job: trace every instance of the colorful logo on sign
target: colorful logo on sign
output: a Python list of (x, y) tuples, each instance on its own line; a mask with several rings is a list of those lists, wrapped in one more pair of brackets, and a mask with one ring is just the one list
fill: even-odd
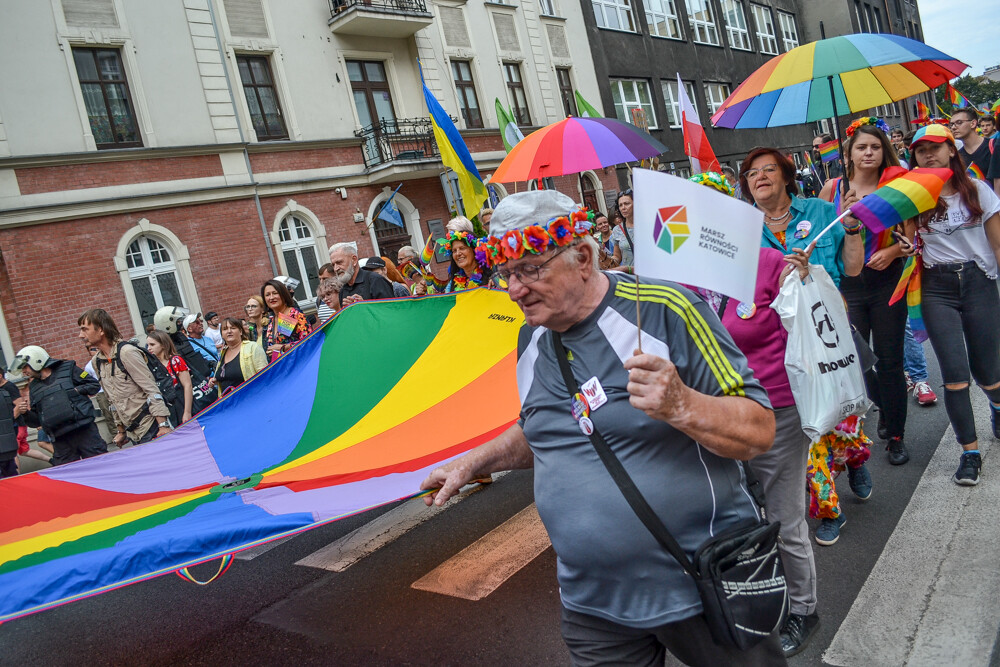
[(654, 241), (659, 248), (671, 254), (677, 251), (691, 235), (687, 217), (686, 206), (671, 206), (658, 209), (653, 231)]

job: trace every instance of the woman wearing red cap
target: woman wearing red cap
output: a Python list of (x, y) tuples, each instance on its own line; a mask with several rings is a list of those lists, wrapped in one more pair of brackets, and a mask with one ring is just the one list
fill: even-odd
[(985, 182), (968, 177), (951, 131), (940, 125), (930, 125), (919, 129), (910, 145), (916, 167), (952, 169), (952, 175), (945, 185), (935, 209), (906, 224), (907, 231), (922, 259), (922, 316), (940, 365), (945, 387), (945, 406), (957, 439), (963, 450), (958, 468), (953, 479), (958, 485), (978, 485), (981, 461), (969, 389), (971, 375), (990, 399), (993, 436), (1000, 437), (1000, 326), (1000, 295), (997, 290), (998, 263), (1000, 259), (1000, 199)]

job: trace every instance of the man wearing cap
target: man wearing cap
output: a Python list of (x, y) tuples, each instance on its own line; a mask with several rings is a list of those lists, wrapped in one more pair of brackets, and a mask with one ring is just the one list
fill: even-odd
[[(598, 250), (587, 221), (570, 198), (552, 190), (512, 194), (500, 202), (491, 220), (486, 253), (527, 320), (518, 340), (517, 382), (523, 409), (516, 424), (496, 438), (432, 472), (421, 486), (433, 491), (425, 502), (441, 505), (469, 481), (492, 471), (534, 467), (534, 500), (557, 555), (563, 635), (575, 664), (663, 664), (667, 649), (689, 664), (785, 665), (776, 632), (746, 652), (719, 646), (712, 641), (695, 584), (638, 519), (601, 461), (588, 435), (596, 430), (615, 453), (642, 494), (690, 557), (707, 540), (733, 527), (758, 520), (758, 510), (747, 490), (741, 461), (769, 450), (775, 435), (774, 418), (764, 389), (753, 377), (742, 354), (706, 304), (692, 292), (671, 282), (643, 279), (638, 287), (630, 275), (598, 271)], [(565, 347), (570, 372), (589, 400), (570, 397), (555, 352), (557, 340)], [(637, 296), (641, 298), (641, 349), (636, 321)]]
[(220, 353), (224, 344), (220, 330), (220, 318), (217, 312), (211, 311), (206, 313), (204, 319), (205, 325), (204, 336), (212, 341), (216, 347), (216, 351)]
[(14, 409), (14, 417), (23, 416), (26, 426), (43, 429), (53, 440), (52, 465), (59, 465), (104, 453), (108, 450), (95, 423), (95, 409), (90, 397), (96, 395), (102, 387), (93, 375), (77, 366), (74, 361), (51, 358), (45, 350), (38, 346), (28, 346), (18, 351), (11, 368), (20, 371), (30, 379), (28, 400), (20, 402)]
[(182, 322), (188, 338), (192, 346), (209, 364), (213, 369), (219, 360), (219, 353), (213, 341), (204, 335), (204, 321), (202, 320), (201, 313), (187, 315)]
[(362, 271), (359, 263), (355, 244), (349, 243), (337, 243), (330, 248), (330, 259), (336, 276), (345, 279), (345, 285), (340, 291), (340, 301), (343, 307), (364, 300), (393, 298), (393, 290), (389, 281), (381, 276), (370, 271)]

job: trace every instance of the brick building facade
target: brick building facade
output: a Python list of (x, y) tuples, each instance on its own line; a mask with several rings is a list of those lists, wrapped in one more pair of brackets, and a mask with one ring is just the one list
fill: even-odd
[[(538, 6), (507, 7), (483, 2), (386, 3), (370, 2), (307, 0), (289, 8), (272, 0), (185, 0), (163, 4), (131, 0), (52, 0), (40, 4), (0, 0), (0, 60), (31, 65), (0, 70), (0, 350), (4, 359), (26, 344), (40, 344), (56, 357), (87, 359), (77, 336), (76, 318), (90, 306), (108, 309), (126, 337), (142, 330), (160, 304), (240, 316), (246, 300), (267, 279), (280, 274), (304, 277), (299, 300), (312, 302), (316, 268), (327, 261), (327, 247), (338, 241), (355, 241), (360, 255), (389, 254), (404, 241), (420, 247), (431, 235), (431, 223), (446, 223), (456, 208), (455, 195), (427, 124), (416, 61), (419, 56), (427, 84), (457, 123), (485, 179), (505, 156), (492, 103), (495, 96), (531, 115), (527, 130), (565, 116), (559, 86), (568, 75), (585, 96), (599, 97), (588, 47), (561, 39), (583, 26), (578, 4), (568, 3), (562, 16), (540, 16)], [(586, 197), (600, 208), (619, 184), (613, 168), (556, 179), (552, 185), (579, 201)], [(402, 183), (395, 200), (407, 225), (402, 231), (374, 221), (380, 205)], [(521, 82), (508, 80), (515, 65)]]

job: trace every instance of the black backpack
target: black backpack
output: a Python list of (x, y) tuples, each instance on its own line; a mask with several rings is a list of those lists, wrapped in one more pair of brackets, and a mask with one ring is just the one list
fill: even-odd
[[(129, 345), (139, 350), (144, 356), (147, 367), (152, 375), (161, 396), (171, 415), (172, 422), (175, 427), (179, 425), (180, 418), (183, 414), (183, 396), (177, 391), (172, 377), (162, 362), (147, 350), (129, 341), (122, 341), (117, 344), (115, 361), (118, 368), (131, 380), (131, 377), (121, 361), (122, 346)], [(104, 359), (98, 357), (95, 364), (100, 374), (99, 365), (108, 362)], [(114, 367), (111, 372), (114, 374)]]

